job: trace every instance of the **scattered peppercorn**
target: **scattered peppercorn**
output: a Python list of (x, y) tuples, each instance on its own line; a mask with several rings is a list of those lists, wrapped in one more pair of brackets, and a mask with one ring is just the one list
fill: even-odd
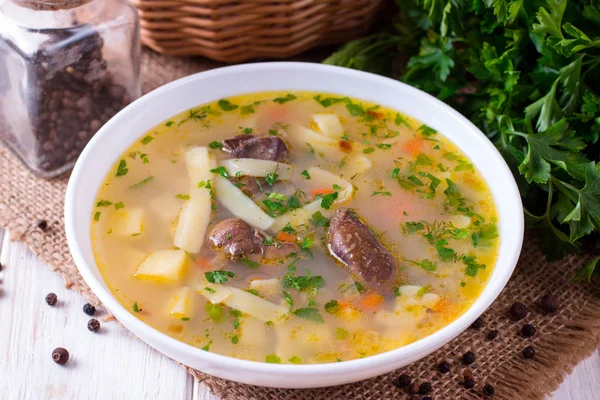
[(447, 373), (450, 371), (451, 367), (450, 363), (444, 360), (438, 364), (438, 371), (441, 373)]
[(520, 320), (526, 317), (528, 313), (528, 311), (525, 305), (521, 303), (517, 302), (516, 302), (511, 306), (510, 310), (511, 316), (516, 320)]
[(50, 293), (46, 295), (45, 300), (48, 305), (52, 306), (56, 305), (57, 301), (57, 295), (54, 293)]
[(529, 324), (526, 324), (522, 326), (521, 331), (523, 337), (531, 337), (535, 335), (536, 331), (535, 327), (533, 325)]
[(37, 221), (36, 224), (39, 229), (43, 231), (46, 231), (48, 227), (48, 224), (46, 220), (41, 219)]
[(89, 320), (87, 326), (89, 331), (96, 332), (100, 329), (100, 324), (98, 320), (94, 318), (93, 318)]
[(470, 328), (473, 329), (480, 329), (483, 325), (484, 321), (482, 317), (478, 317), (471, 325)]
[(463, 364), (468, 365), (473, 364), (475, 361), (475, 354), (471, 351), (469, 351), (462, 356), (462, 360)]
[(63, 365), (68, 361), (69, 357), (69, 353), (65, 348), (59, 347), (53, 350), (52, 354), (52, 358), (54, 362), (60, 365)]
[(491, 330), (490, 332), (489, 330), (487, 337), (489, 340), (493, 340), (497, 338), (499, 333), (499, 331), (497, 330)]
[(83, 307), (83, 309), (84, 313), (90, 316), (94, 315), (96, 311), (95, 307), (88, 303), (86, 303)]
[(483, 394), (487, 396), (491, 396), (494, 395), (495, 391), (494, 387), (493, 386), (489, 384), (485, 384), (485, 385), (483, 388)]
[(432, 390), (432, 386), (430, 382), (423, 382), (419, 387), (419, 393), (424, 395), (425, 394), (429, 394)]
[(465, 388), (470, 389), (474, 387), (475, 385), (475, 381), (473, 377), (465, 377), (464, 380), (463, 385), (464, 383)]
[(408, 387), (411, 383), (412, 381), (411, 377), (407, 374), (403, 374), (399, 376), (399, 378), (393, 383), (399, 388), (404, 388)]
[(414, 382), (408, 386), (408, 393), (411, 394), (418, 394), (420, 389), (420, 385), (418, 383)]
[(547, 313), (553, 313), (557, 311), (558, 309), (558, 300), (555, 295), (549, 294), (545, 294), (541, 299), (541, 308)]
[(530, 359), (534, 358), (535, 355), (535, 351), (533, 347), (532, 346), (528, 346), (523, 349), (523, 355), (525, 359)]

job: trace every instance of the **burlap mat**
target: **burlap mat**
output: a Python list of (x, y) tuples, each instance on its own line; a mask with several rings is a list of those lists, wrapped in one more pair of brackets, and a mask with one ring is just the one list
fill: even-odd
[[(539, 399), (557, 388), (565, 374), (600, 345), (600, 284), (572, 283), (575, 272), (593, 256), (591, 250), (579, 257), (570, 257), (559, 263), (547, 264), (532, 240), (527, 239), (516, 272), (498, 299), (484, 315), (485, 325), (479, 330), (470, 329), (432, 355), (401, 370), (362, 382), (335, 387), (310, 390), (269, 389), (235, 383), (209, 376), (198, 371), (188, 370), (219, 396), (225, 399), (325, 400), (350, 399), (370, 400), (389, 399), (405, 399), (409, 396), (391, 383), (402, 373), (408, 373), (417, 381), (431, 380), (434, 399), (465, 399), (482, 398), (482, 386), (488, 382), (496, 388), (495, 398), (515, 400), (526, 399)], [(63, 224), (63, 199), (68, 177), (47, 181), (33, 177), (10, 152), (0, 145), (0, 225), (11, 232), (13, 240), (23, 241), (37, 256), (65, 278), (66, 285), (94, 303), (98, 302), (78, 273), (69, 254)], [(214, 67), (216, 63), (167, 58), (145, 50), (143, 58), (143, 86), (145, 92), (172, 80), (195, 72)], [(474, 389), (468, 390), (461, 385), (466, 368), (462, 366), (459, 357), (468, 350), (475, 352), (477, 360), (470, 368), (477, 383)], [(539, 308), (539, 300), (545, 293), (554, 293), (560, 301), (560, 309), (555, 315), (545, 316)], [(511, 321), (506, 311), (514, 301), (523, 302), (532, 310), (528, 317), (519, 322)], [(538, 331), (533, 338), (525, 339), (518, 334), (523, 323), (532, 323)], [(526, 361), (521, 354), (522, 349), (531, 343), (535, 348), (536, 354), (534, 361)], [(441, 360), (448, 360), (453, 364), (449, 374), (437, 373), (436, 366)], [(38, 218), (47, 220), (50, 228), (44, 233), (34, 223)], [(485, 338), (490, 329), (499, 329), (499, 338), (490, 341)]]

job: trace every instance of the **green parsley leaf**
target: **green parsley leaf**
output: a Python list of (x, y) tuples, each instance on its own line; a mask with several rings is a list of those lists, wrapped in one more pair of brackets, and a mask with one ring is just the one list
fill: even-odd
[(291, 310), (292, 307), (293, 309), (294, 303), (294, 302), (292, 298), (288, 292), (284, 291), (282, 291), (283, 297), (284, 295), (284, 299), (289, 305)]
[(119, 177), (122, 176), (126, 175), (129, 171), (129, 170), (127, 167), (127, 165), (126, 160), (122, 159), (123, 160), (120, 160), (115, 176)]
[(313, 214), (309, 220), (309, 221), (313, 226), (318, 227), (329, 227), (329, 223), (330, 223), (329, 219), (328, 219), (322, 215), (320, 211), (317, 211), (317, 212)]
[(254, 269), (258, 268), (261, 264), (257, 262), (251, 260), (247, 258), (241, 258), (241, 262), (247, 267), (253, 269)]
[(218, 101), (218, 103), (219, 107), (224, 111), (232, 111), (238, 108), (239, 106), (232, 103), (225, 99), (222, 99)]
[(100, 210), (99, 212), (98, 210), (96, 213), (95, 211), (94, 217), (94, 221), (97, 221), (95, 222), (99, 221), (101, 214)]
[(210, 170), (210, 172), (218, 174), (227, 179), (230, 177), (225, 167), (221, 166)]
[(154, 179), (153, 176), (148, 176), (139, 182), (133, 185), (129, 186), (130, 189), (135, 189), (146, 184), (150, 182)]
[(213, 149), (219, 149), (223, 147), (223, 144), (221, 142), (215, 141), (213, 141), (209, 143), (209, 147)]
[(446, 247), (448, 244), (447, 240), (443, 239), (440, 239), (435, 242), (435, 247), (441, 260), (444, 261), (448, 261), (452, 260), (455, 256), (456, 254), (454, 250), (448, 247)]
[(301, 360), (298, 356), (294, 356), (287, 360), (291, 363), (296, 364), (301, 364), (302, 361)]
[(297, 96), (294, 95), (290, 93), (291, 94), (288, 94), (284, 97), (280, 97), (273, 99), (273, 102), (280, 104), (283, 104), (289, 101), (297, 99)]
[(308, 172), (307, 170), (303, 170), (301, 173), (301, 175), (305, 177), (306, 180), (310, 180), (311, 178), (311, 177)]
[(267, 356), (266, 354), (265, 361), (267, 363), (273, 363), (280, 364), (281, 362), (281, 361), (280, 357), (275, 354), (268, 354)]
[(205, 310), (214, 323), (219, 323), (224, 321), (226, 317), (225, 313), (222, 306), (219, 304), (214, 304), (208, 301), (205, 305)]
[(321, 207), (327, 210), (330, 209), (330, 208), (338, 197), (338, 192), (334, 192), (327, 194), (323, 195), (319, 195), (318, 194), (317, 199), (321, 198)]
[(279, 177), (279, 175), (275, 172), (274, 172), (266, 175), (265, 178), (266, 183), (270, 185), (271, 186), (276, 182)]
[(324, 305), (325, 311), (331, 314), (336, 314), (339, 309), (339, 305), (337, 300), (330, 300)]
[(290, 223), (289, 222), (280, 230), (286, 233), (293, 234), (297, 233), (296, 232), (296, 230), (292, 227)]
[(349, 332), (347, 330), (338, 327), (337, 329), (336, 327), (336, 338), (339, 340), (344, 340), (349, 336)]
[(178, 194), (174, 197), (176, 198), (184, 200), (190, 200), (190, 195), (184, 194)]
[(113, 203), (107, 200), (103, 200), (103, 199), (99, 201), (96, 204), (97, 207), (103, 207), (112, 205)]
[(205, 272), (205, 276), (208, 282), (213, 283), (217, 283), (219, 284), (228, 282), (229, 278), (233, 278), (237, 275), (236, 274), (230, 271), (222, 270), (217, 270), (213, 271)]
[(293, 314), (300, 318), (306, 319), (312, 321), (319, 323), (323, 323), (325, 322), (323, 318), (319, 312), (317, 308), (306, 307), (308, 308), (304, 308), (296, 309), (293, 313)]
[(142, 311), (142, 308), (140, 308), (137, 302), (137, 301), (133, 303), (132, 308), (133, 312), (138, 313)]
[(124, 203), (122, 202), (118, 202), (114, 204), (115, 210), (118, 210), (125, 207)]
[(154, 138), (152, 136), (148, 135), (144, 137), (141, 141), (142, 144), (145, 145), (149, 144)]

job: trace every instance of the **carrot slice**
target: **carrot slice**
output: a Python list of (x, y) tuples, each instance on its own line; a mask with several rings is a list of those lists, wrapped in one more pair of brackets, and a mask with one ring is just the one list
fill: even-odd
[(423, 139), (416, 138), (412, 138), (405, 142), (403, 147), (404, 151), (412, 155), (412, 156), (416, 156), (422, 151)]
[(384, 298), (382, 295), (375, 293), (371, 293), (362, 297), (359, 302), (360, 307), (365, 310), (370, 311), (377, 311), (382, 308), (384, 302)]
[(194, 262), (202, 269), (210, 269), (211, 267), (211, 261), (213, 261), (209, 258), (205, 257), (196, 256)]
[(314, 189), (312, 190), (312, 194), (313, 198), (316, 198), (318, 194), (319, 195), (325, 195), (333, 193), (335, 191), (331, 188), (317, 188), (319, 189)]
[(296, 241), (296, 237), (293, 235), (286, 232), (280, 231), (277, 236), (276, 239), (282, 242), (294, 242)]

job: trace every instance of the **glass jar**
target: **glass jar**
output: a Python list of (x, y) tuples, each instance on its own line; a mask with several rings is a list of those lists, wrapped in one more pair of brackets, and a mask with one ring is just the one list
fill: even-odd
[(141, 94), (139, 20), (136, 9), (124, 0), (0, 0), (0, 137), (24, 162), (37, 175), (48, 178), (59, 175), (72, 167), (83, 148), (100, 127), (117, 112)]

